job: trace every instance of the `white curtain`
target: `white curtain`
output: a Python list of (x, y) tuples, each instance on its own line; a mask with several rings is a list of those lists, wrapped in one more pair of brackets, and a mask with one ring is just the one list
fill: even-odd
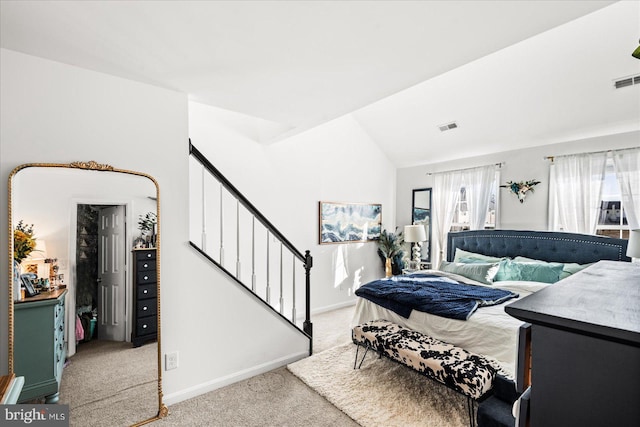
[(466, 170), (463, 171), (463, 179), (466, 192), (469, 216), (470, 228), (472, 230), (484, 229), (489, 204), (495, 178), (495, 165), (489, 165)]
[(560, 217), (556, 199), (557, 197), (556, 190), (555, 186), (556, 186), (557, 179), (555, 175), (555, 164), (551, 163), (549, 171), (549, 177), (548, 216), (548, 226), (550, 231), (562, 231), (562, 225), (560, 221)]
[(640, 228), (640, 147), (624, 150), (617, 150), (612, 153), (617, 180), (621, 188), (623, 206), (630, 229), (636, 229)]
[(463, 179), (463, 171), (451, 171), (435, 174), (434, 178), (433, 197), (433, 205), (434, 227), (436, 242), (440, 251), (433, 254), (433, 268), (437, 268), (441, 260), (445, 258), (446, 243), (447, 235), (450, 230), (457, 201), (459, 197)]
[(557, 206), (558, 218), (564, 231), (588, 234), (595, 234), (601, 202), (601, 193), (605, 172), (607, 152), (589, 153), (556, 157), (554, 161), (554, 167), (550, 177), (552, 181), (549, 188), (554, 190), (552, 195), (550, 191), (550, 204)]

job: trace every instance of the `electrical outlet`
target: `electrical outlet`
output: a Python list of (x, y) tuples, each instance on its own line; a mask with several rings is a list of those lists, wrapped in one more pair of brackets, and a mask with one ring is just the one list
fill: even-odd
[(177, 352), (167, 353), (165, 355), (165, 369), (166, 371), (178, 368), (178, 352), (176, 351)]

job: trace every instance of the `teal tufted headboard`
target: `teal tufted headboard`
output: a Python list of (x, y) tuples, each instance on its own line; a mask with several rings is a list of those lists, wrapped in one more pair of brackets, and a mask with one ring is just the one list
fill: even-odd
[(559, 232), (514, 230), (476, 230), (470, 231), (452, 232), (448, 234), (447, 260), (452, 261), (454, 257), (456, 248), (485, 255), (501, 257), (510, 257), (521, 256), (551, 262), (586, 264), (602, 260), (631, 261), (626, 255), (627, 240), (601, 236)]

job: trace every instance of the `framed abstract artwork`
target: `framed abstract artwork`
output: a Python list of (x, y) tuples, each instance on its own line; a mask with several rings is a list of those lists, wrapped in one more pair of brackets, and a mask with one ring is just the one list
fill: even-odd
[(319, 244), (363, 242), (378, 240), (381, 230), (381, 204), (347, 203), (325, 202), (320, 201), (319, 204)]

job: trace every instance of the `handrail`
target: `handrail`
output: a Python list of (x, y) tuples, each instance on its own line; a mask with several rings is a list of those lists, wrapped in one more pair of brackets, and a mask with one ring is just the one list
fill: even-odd
[[(253, 217), (252, 223), (255, 224), (255, 218), (265, 227), (267, 234), (266, 258), (267, 262), (266, 279), (266, 300), (256, 292), (255, 260), (252, 246), (252, 275), (251, 287), (242, 282), (240, 276), (240, 246), (237, 247), (236, 273), (235, 275), (224, 266), (223, 227), (222, 217), (221, 215), (220, 244), (220, 261), (216, 260), (209, 255), (205, 249), (190, 241), (191, 246), (235, 281), (249, 291), (262, 302), (293, 326), (309, 339), (309, 354), (313, 354), (313, 326), (310, 319), (310, 292), (311, 288), (310, 273), (313, 263), (313, 259), (308, 249), (303, 255), (241, 192), (193, 145), (189, 138), (189, 153), (211, 176), (217, 180), (220, 185), (230, 193), (237, 205), (241, 204)], [(276, 238), (280, 244), (280, 307), (277, 311), (270, 301), (271, 289), (269, 279), (269, 236)], [(283, 272), (282, 255), (283, 246), (292, 254), (294, 263), (293, 282), (292, 316), (291, 320), (283, 314), (284, 305), (282, 276)], [(301, 329), (296, 323), (296, 297), (295, 267), (296, 259), (302, 262), (305, 278), (305, 315)], [(236, 227), (236, 237), (239, 243), (240, 228), (239, 221)], [(220, 206), (222, 206), (222, 193), (220, 193)], [(255, 233), (255, 228), (252, 224), (252, 232)], [(239, 215), (239, 210), (236, 210), (236, 215)]]
[[(225, 272), (229, 276), (246, 290), (246, 291), (251, 292), (247, 287), (228, 270), (222, 265), (210, 256), (204, 251), (191, 241), (189, 243), (192, 248), (193, 248), (212, 263)], [(272, 306), (262, 299), (259, 300), (273, 311), (273, 312), (278, 314), (281, 318), (285, 320), (294, 327), (299, 328), (293, 322), (281, 313), (274, 309)], [(307, 327), (300, 332), (304, 333), (310, 340), (312, 338), (311, 334), (308, 332)]]
[(254, 216), (274, 235), (300, 260), (305, 262), (306, 258), (274, 225), (238, 190), (218, 169), (214, 167), (204, 155), (189, 141), (189, 146), (190, 154), (194, 156), (208, 171), (218, 179), (220, 183), (242, 203), (250, 212)]

